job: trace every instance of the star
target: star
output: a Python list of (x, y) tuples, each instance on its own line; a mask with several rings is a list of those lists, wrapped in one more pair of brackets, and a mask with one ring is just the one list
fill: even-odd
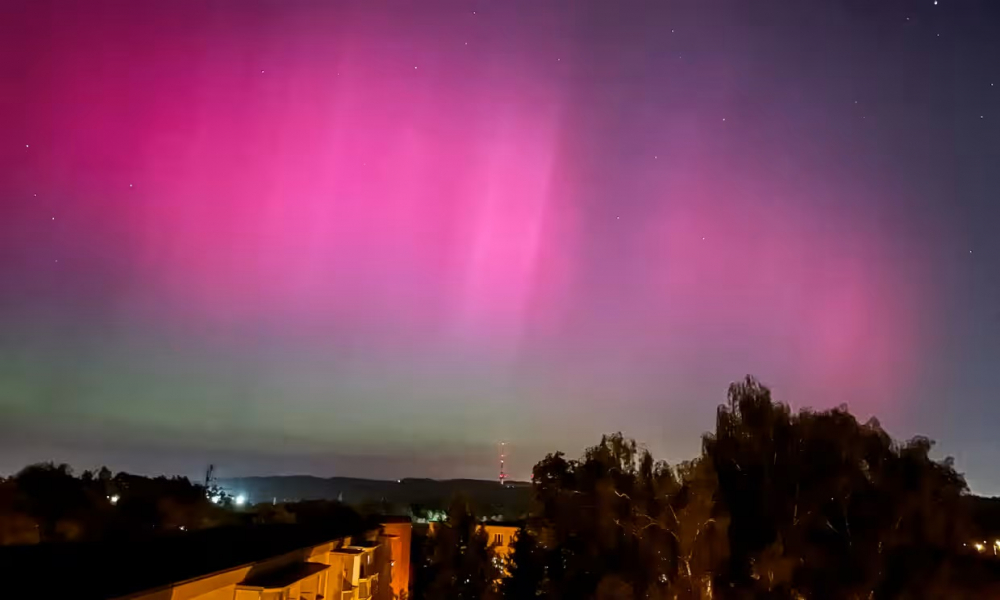
[(29, 145), (27, 144), (25, 144), (25, 148), (29, 148)]
[(131, 189), (133, 186), (133, 184), (130, 183), (129, 186)]
[(51, 219), (53, 222), (55, 219), (54, 215)]
[(722, 118), (722, 121), (725, 122), (726, 120), (726, 118)]
[(933, 3), (933, 5), (938, 5), (938, 0), (934, 0)]
[(416, 70), (419, 68), (416, 66), (414, 66), (414, 70)]

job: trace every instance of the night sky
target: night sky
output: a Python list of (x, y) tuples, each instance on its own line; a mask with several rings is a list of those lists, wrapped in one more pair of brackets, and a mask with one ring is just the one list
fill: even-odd
[(497, 443), (507, 441), (513, 478), (527, 478), (532, 463), (557, 448), (576, 456), (604, 432), (623, 431), (671, 462), (694, 457), (730, 382), (752, 372), (795, 408), (847, 405), (862, 420), (874, 414), (896, 438), (928, 434), (981, 494), (1000, 494), (1000, 396), (1000, 3), (993, 0), (776, 0), (212, 1), (59, 2), (6, 0), (0, 4), (0, 473), (46, 459), (151, 473), (197, 474), (213, 461), (221, 475), (300, 473), (378, 477), (496, 477)]

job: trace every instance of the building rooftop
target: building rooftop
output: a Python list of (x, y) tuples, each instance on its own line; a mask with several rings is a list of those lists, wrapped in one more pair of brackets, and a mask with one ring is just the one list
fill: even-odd
[(95, 543), (71, 543), (0, 547), (0, 583), (6, 596), (47, 597), (45, 581), (60, 587), (64, 583), (70, 586), (64, 590), (74, 598), (83, 600), (113, 598), (185, 581), (277, 556), (296, 550), (363, 533), (363, 526), (340, 526), (267, 525), (261, 526), (225, 527), (139, 539), (125, 539)]
[(292, 564), (284, 568), (255, 576), (251, 575), (248, 579), (241, 583), (241, 587), (258, 587), (266, 590), (284, 588), (322, 571), (329, 569), (328, 565), (310, 562)]

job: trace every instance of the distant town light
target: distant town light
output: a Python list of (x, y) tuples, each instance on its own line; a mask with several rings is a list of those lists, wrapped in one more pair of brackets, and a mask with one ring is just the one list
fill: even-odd
[(984, 549), (984, 545), (978, 542), (974, 544), (975, 549), (979, 552), (982, 552)]
[(221, 496), (219, 495), (215, 495), (210, 498), (211, 502), (215, 504), (219, 504), (221, 501)]
[(236, 496), (235, 500), (235, 504), (238, 506), (243, 506), (246, 502), (246, 497), (241, 494)]
[(108, 497), (109, 500), (112, 505), (116, 505), (119, 500), (119, 495), (115, 494)]

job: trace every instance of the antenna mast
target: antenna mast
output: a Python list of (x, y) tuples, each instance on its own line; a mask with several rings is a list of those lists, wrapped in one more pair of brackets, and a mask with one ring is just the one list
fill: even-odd
[(501, 442), (500, 447), (500, 464), (499, 479), (499, 483), (503, 486), (506, 478), (508, 477), (505, 471), (505, 442)]

